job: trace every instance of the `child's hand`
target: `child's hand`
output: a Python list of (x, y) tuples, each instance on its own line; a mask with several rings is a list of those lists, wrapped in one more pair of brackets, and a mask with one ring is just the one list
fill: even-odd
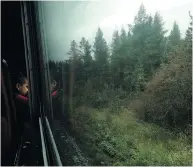
[(53, 97), (54, 99), (58, 99), (58, 100), (62, 99), (64, 91), (62, 90), (64, 89), (59, 89), (61, 90), (57, 90), (57, 91)]

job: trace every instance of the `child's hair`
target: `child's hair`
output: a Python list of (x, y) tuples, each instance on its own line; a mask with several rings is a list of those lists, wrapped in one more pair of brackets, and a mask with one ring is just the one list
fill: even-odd
[(19, 76), (16, 81), (16, 85), (18, 83), (21, 85), (23, 85), (25, 82), (27, 78), (24, 76)]
[(21, 72), (19, 75), (15, 74), (13, 76), (13, 82), (14, 80), (13, 85), (13, 90), (17, 89), (16, 88), (16, 84), (18, 84), (23, 85), (27, 79), (27, 77), (25, 77)]

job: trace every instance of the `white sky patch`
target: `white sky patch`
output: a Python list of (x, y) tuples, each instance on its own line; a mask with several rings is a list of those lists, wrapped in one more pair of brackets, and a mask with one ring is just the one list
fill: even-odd
[(129, 24), (133, 23), (134, 17), (137, 13), (140, 5), (142, 2), (145, 6), (147, 13), (151, 13), (152, 16), (156, 13), (154, 12), (159, 12), (163, 18), (165, 22), (165, 28), (169, 30), (170, 31), (172, 27), (174, 21), (176, 20), (182, 32), (182, 35), (184, 35), (186, 29), (189, 23), (188, 19), (189, 21), (188, 11), (192, 9), (193, 5), (193, 1), (189, 0), (182, 0), (184, 1), (178, 0), (146, 0), (140, 1), (142, 0), (136, 0), (131, 3), (128, 3), (132, 1), (125, 0), (116, 0), (113, 6), (110, 6), (110, 8), (114, 8), (115, 13), (104, 18), (100, 23), (100, 25), (102, 29), (107, 27), (110, 29), (107, 31), (112, 33), (112, 29), (116, 29), (116, 27), (122, 27), (122, 25), (125, 27)]
[[(104, 34), (105, 39), (110, 43), (112, 36), (114, 30), (120, 30), (123, 26), (127, 31), (128, 27), (128, 24), (132, 24), (135, 16), (139, 10), (139, 6), (143, 3), (146, 9), (147, 13), (153, 15), (157, 12), (159, 12), (163, 18), (164, 23), (164, 27), (169, 33), (172, 28), (174, 20), (178, 22), (181, 32), (182, 36), (184, 36), (186, 30), (189, 24), (189, 18), (188, 11), (191, 11), (193, 6), (193, 1), (189, 0), (137, 0), (133, 1), (125, 0), (101, 0), (99, 1), (89, 2), (84, 12), (86, 18), (91, 12), (92, 14), (88, 19), (88, 24), (85, 24), (83, 29), (83, 27), (78, 30), (78, 34), (84, 35), (85, 34), (90, 38), (94, 38), (96, 33), (97, 27), (101, 28)], [(91, 24), (94, 29), (95, 33), (93, 35), (93, 29), (88, 25)]]

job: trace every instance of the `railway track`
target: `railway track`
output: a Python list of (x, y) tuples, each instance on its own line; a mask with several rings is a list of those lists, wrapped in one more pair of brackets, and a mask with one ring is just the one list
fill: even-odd
[(60, 121), (54, 121), (53, 126), (53, 133), (55, 140), (60, 156), (61, 160), (63, 164), (63, 165), (72, 166), (88, 166), (88, 159), (85, 157), (76, 143), (75, 139), (71, 136), (69, 134), (67, 131), (65, 123), (61, 123)]

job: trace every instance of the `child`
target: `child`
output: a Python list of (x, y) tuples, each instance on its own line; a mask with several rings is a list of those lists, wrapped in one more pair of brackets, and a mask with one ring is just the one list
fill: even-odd
[(24, 76), (19, 76), (16, 81), (15, 88), (16, 88), (15, 97), (15, 103), (17, 112), (17, 116), (19, 128), (19, 132), (22, 134), (23, 134), (24, 126), (24, 124), (30, 122), (30, 118), (29, 105), (28, 103), (29, 101), (27, 96), (28, 92), (28, 81), (26, 77)]
[(36, 146), (38, 146), (38, 140), (36, 130), (30, 118), (29, 103), (28, 104), (29, 100), (27, 96), (29, 91), (28, 84), (28, 79), (24, 76), (19, 76), (16, 81), (15, 86), (16, 90), (15, 95), (15, 101), (17, 113), (18, 123), (18, 131), (24, 142), (22, 146), (23, 149), (27, 149), (28, 150), (28, 154), (33, 156), (28, 156), (23, 159), (23, 163), (27, 165), (28, 164), (32, 165), (31, 166), (36, 165), (37, 157), (37, 150), (38, 150)]
[(62, 89), (59, 89), (59, 86), (58, 86), (56, 81), (55, 81), (53, 76), (51, 72), (50, 78), (51, 84), (50, 82), (50, 87), (52, 99), (53, 115), (55, 120), (59, 120), (59, 119), (63, 118), (63, 107), (62, 107), (64, 102), (63, 99), (63, 95), (64, 93)]
[(52, 99), (60, 99), (63, 93), (63, 90), (62, 89), (58, 89), (57, 87), (57, 83), (56, 80), (53, 79), (53, 76), (50, 76), (51, 84), (50, 85), (51, 95)]
[(24, 104), (28, 103), (28, 97), (27, 99), (28, 89), (28, 81), (26, 77), (25, 76), (21, 76), (17, 79), (16, 84), (16, 99), (24, 103)]

